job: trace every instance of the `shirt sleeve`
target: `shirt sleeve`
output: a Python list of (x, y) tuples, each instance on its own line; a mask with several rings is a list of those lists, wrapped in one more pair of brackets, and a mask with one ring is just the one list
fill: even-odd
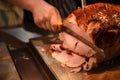
[(23, 9), (16, 6), (10, 4), (2, 0), (0, 0), (0, 28), (3, 27), (12, 27), (17, 26), (23, 24)]

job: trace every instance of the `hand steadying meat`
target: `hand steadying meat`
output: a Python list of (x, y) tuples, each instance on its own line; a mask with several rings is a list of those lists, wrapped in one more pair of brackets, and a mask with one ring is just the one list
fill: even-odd
[(43, 0), (31, 0), (27, 1), (23, 0), (5, 0), (8, 2), (19, 6), (27, 10), (31, 11), (33, 15), (34, 21), (37, 26), (46, 30), (55, 31), (59, 29), (59, 25), (57, 24), (62, 24), (61, 19), (61, 17), (58, 10), (54, 7)]

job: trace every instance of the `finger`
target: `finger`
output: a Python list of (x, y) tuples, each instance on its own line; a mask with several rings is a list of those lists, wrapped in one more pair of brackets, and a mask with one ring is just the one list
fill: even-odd
[(55, 25), (51, 25), (52, 31), (55, 31), (53, 32), (57, 31), (57, 26)]
[(46, 18), (44, 16), (43, 18), (39, 18), (38, 24), (39, 26), (40, 27), (46, 30), (48, 30), (47, 26), (46, 25)]
[[(62, 20), (61, 17), (59, 13), (57, 14), (58, 21), (57, 21), (57, 30), (61, 30)], [(58, 12), (58, 11), (57, 11)]]
[(46, 17), (45, 20), (45, 25), (48, 31), (49, 29), (51, 31), (52, 30), (50, 26), (51, 26), (50, 23), (49, 17)]
[(46, 26), (46, 25), (45, 21), (43, 21), (39, 24), (41, 25), (43, 29), (48, 30)]
[(41, 26), (39, 24), (39, 19), (35, 17), (34, 18), (34, 22), (37, 26), (41, 28)]
[(43, 28), (43, 26), (42, 21), (43, 23), (43, 18), (41, 17), (37, 18), (39, 17), (34, 17), (34, 22), (39, 28)]
[(51, 24), (51, 19), (52, 19), (51, 15), (49, 15), (48, 22), (49, 26), (49, 30), (54, 32), (55, 30), (53, 26), (55, 25)]
[[(57, 27), (57, 14), (55, 12), (54, 15), (51, 15), (51, 18), (50, 19), (52, 19), (50, 20), (50, 24), (52, 25), (53, 29), (57, 29), (55, 27)], [(56, 25), (56, 26), (55, 25)], [(53, 27), (54, 26), (54, 27)]]
[[(51, 16), (50, 20), (51, 18), (50, 22), (51, 20), (51, 25), (53, 25), (53, 27), (56, 31), (58, 28), (59, 30), (58, 25), (62, 24), (61, 17), (58, 11), (58, 10), (55, 9), (52, 13)], [(53, 16), (53, 14), (54, 14), (54, 15)]]
[(46, 30), (48, 29), (45, 27), (45, 21), (43, 19), (39, 19), (38, 23), (37, 24), (39, 25), (37, 26)]
[(50, 20), (48, 21), (49, 27), (50, 32), (51, 31), (55, 31), (53, 27), (50, 22)]

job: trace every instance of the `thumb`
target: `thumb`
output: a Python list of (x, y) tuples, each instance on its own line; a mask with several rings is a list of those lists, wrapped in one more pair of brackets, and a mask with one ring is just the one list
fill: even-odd
[(60, 30), (60, 26), (62, 25), (62, 21), (59, 11), (55, 8), (51, 10), (50, 18), (51, 16), (50, 20), (51, 18), (50, 22), (53, 27), (57, 27), (54, 29), (58, 28), (56, 29)]

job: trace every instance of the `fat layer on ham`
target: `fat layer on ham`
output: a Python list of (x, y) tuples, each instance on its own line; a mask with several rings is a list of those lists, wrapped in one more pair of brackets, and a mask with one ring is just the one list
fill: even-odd
[[(68, 28), (72, 28), (75, 32), (81, 35), (83, 35), (83, 37), (98, 47), (104, 50), (105, 54), (105, 57), (100, 56), (99, 53), (94, 51), (94, 50), (72, 36), (64, 32), (59, 33), (59, 37), (58, 38), (64, 43), (60, 44), (52, 44), (51, 47), (52, 52), (51, 54), (53, 58), (54, 58), (62, 64), (62, 65), (72, 68), (71, 72), (78, 72), (79, 70), (83, 70), (88, 71), (92, 69), (94, 67), (99, 63), (113, 58), (120, 55), (120, 16), (120, 6), (112, 4), (102, 3), (97, 3), (95, 4), (87, 5), (87, 6), (83, 8), (85, 9), (79, 8), (71, 13), (64, 21), (63, 24), (64, 26), (68, 26)], [(66, 24), (65, 23), (64, 25), (65, 21), (67, 21), (76, 25), (78, 26), (76, 27), (70, 27)], [(82, 34), (81, 32), (85, 30), (86, 34)]]

